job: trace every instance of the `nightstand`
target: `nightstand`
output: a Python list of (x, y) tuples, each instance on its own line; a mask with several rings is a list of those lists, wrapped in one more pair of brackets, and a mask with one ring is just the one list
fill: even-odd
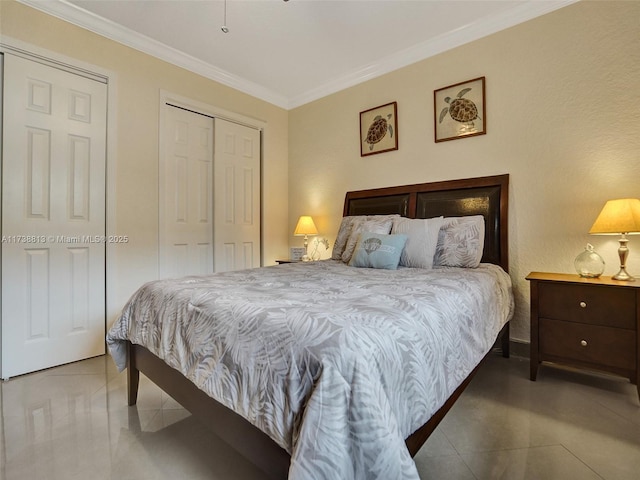
[(284, 264), (293, 263), (297, 263), (301, 260), (283, 259), (279, 259), (275, 260), (277, 264)]
[(609, 277), (591, 279), (569, 274), (531, 272), (525, 279), (530, 280), (531, 300), (531, 344), (530, 379), (535, 382), (540, 362), (551, 362), (608, 372), (626, 377), (637, 386), (640, 398), (640, 354), (637, 347), (640, 342), (640, 282), (625, 282), (613, 280)]

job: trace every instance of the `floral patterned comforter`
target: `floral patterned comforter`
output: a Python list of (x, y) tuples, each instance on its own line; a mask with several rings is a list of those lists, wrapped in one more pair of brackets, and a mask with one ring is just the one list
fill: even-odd
[(135, 293), (106, 337), (109, 349), (120, 371), (126, 367), (126, 340), (142, 345), (183, 374), (207, 394), (253, 423), (292, 455), (289, 478), (295, 480), (326, 479), (419, 479), (416, 468), (403, 440), (427, 421), (488, 352), (501, 328), (513, 315), (513, 299), (509, 275), (495, 265), (483, 264), (474, 269), (454, 268), (381, 270), (352, 268), (334, 259), (146, 283)]

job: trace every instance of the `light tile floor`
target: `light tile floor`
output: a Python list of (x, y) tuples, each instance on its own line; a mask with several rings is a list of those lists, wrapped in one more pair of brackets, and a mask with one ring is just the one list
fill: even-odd
[[(126, 381), (124, 375), (117, 373), (109, 356), (88, 360), (16, 378), (0, 385), (0, 479), (12, 480), (189, 479), (264, 480), (265, 476), (198, 423), (172, 399), (143, 377), (137, 407), (126, 407)], [(552, 480), (636, 480), (640, 478), (640, 405), (635, 387), (623, 379), (542, 366), (536, 383), (528, 381), (528, 360), (519, 358), (504, 359), (497, 355), (491, 355), (460, 399), (415, 458), (422, 479), (445, 480), (488, 479), (522, 480), (529, 479)]]

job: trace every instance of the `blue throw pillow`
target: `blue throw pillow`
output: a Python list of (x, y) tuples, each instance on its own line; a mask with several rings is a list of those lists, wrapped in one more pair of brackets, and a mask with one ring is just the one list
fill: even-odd
[(397, 269), (403, 249), (407, 240), (407, 235), (399, 234), (389, 235), (366, 232), (362, 232), (358, 240), (351, 259), (348, 266), (373, 268), (382, 269), (389, 269), (393, 270)]

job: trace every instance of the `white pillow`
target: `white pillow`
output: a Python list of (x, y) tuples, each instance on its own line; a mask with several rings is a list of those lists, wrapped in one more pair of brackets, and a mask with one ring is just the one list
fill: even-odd
[(341, 257), (342, 261), (346, 263), (350, 261), (352, 255), (360, 235), (363, 232), (368, 232), (382, 234), (389, 234), (391, 230), (393, 219), (396, 215), (391, 216), (371, 216), (358, 218), (353, 222), (350, 234)]
[(481, 215), (458, 217), (449, 217), (445, 218), (439, 234), (434, 261), (434, 266), (445, 266), (475, 268), (479, 265), (483, 253), (485, 233), (485, 228), (484, 217)]
[(392, 234), (403, 234), (407, 235), (407, 241), (400, 258), (400, 265), (409, 267), (429, 269), (432, 269), (440, 229), (444, 221), (443, 217), (437, 217), (429, 219), (411, 219), (403, 217), (398, 217), (393, 220)]

